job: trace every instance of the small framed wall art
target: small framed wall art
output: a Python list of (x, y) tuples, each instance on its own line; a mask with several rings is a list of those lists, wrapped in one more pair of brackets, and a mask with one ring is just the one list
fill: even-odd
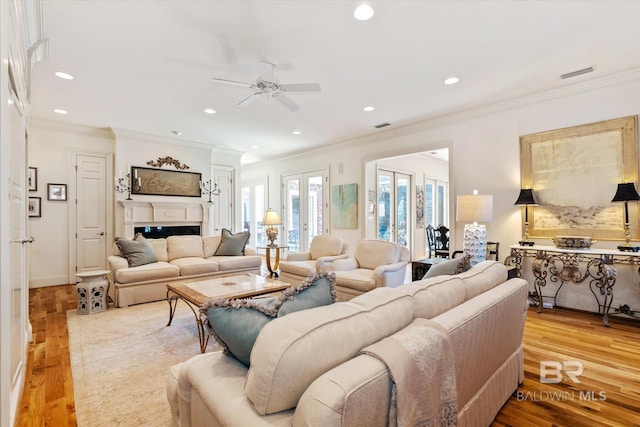
[(33, 167), (29, 167), (28, 170), (27, 180), (28, 182), (28, 191), (37, 191), (37, 168)]
[(55, 201), (67, 201), (67, 184), (55, 184), (49, 183), (47, 186), (47, 195), (48, 200)]
[(28, 217), (41, 217), (41, 198), (39, 197), (29, 197), (28, 204)]

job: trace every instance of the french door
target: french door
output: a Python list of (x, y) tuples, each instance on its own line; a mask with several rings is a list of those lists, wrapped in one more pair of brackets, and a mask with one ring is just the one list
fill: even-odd
[(248, 246), (253, 247), (265, 246), (267, 242), (265, 231), (261, 223), (264, 214), (268, 207), (266, 204), (267, 198), (267, 182), (266, 178), (264, 181), (252, 183), (244, 184), (241, 189), (242, 197), (242, 219), (243, 225), (242, 229), (250, 231), (250, 240)]
[(378, 215), (377, 219), (378, 229), (378, 239), (395, 242), (403, 246), (408, 246), (411, 239), (411, 218), (410, 214), (411, 198), (411, 176), (403, 173), (387, 170), (379, 169), (377, 182), (378, 190)]
[(283, 215), (283, 235), (280, 241), (285, 242), (291, 252), (303, 252), (308, 250), (311, 239), (317, 235), (328, 233), (328, 223), (325, 219), (325, 214), (328, 210), (328, 174), (325, 169), (311, 172), (284, 176), (283, 181), (284, 198)]

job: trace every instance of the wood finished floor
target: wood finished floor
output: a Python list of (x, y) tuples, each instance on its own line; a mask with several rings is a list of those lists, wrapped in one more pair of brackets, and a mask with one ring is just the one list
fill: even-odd
[[(525, 380), (504, 406), (494, 421), (493, 426), (590, 426), (640, 426), (640, 322), (613, 317), (610, 328), (605, 328), (599, 316), (567, 310), (547, 310), (541, 315), (531, 308), (528, 313), (524, 336), (525, 358)], [(66, 311), (77, 308), (73, 284), (30, 290), (30, 316), (35, 341), (29, 345), (26, 381), (18, 426), (76, 426), (72, 377), (69, 358)], [(580, 360), (585, 366), (578, 385), (566, 380), (559, 384), (540, 384), (540, 360)], [(597, 400), (602, 392), (607, 400)], [(584, 399), (593, 394), (596, 399)]]

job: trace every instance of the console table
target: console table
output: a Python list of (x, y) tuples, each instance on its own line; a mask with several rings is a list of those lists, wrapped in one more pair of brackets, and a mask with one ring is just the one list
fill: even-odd
[[(524, 257), (534, 257), (532, 264), (532, 270), (534, 278), (534, 287), (538, 303), (538, 313), (543, 311), (543, 298), (553, 298), (555, 306), (556, 298), (564, 283), (569, 282), (580, 284), (586, 282), (597, 302), (605, 326), (609, 327), (608, 316), (613, 297), (613, 288), (616, 281), (617, 271), (613, 264), (640, 264), (640, 253), (603, 249), (563, 249), (550, 246), (530, 246), (512, 245), (510, 254), (504, 261), (505, 265), (511, 265), (516, 267), (518, 277), (521, 277), (521, 270)], [(553, 296), (542, 295), (542, 289), (548, 282), (561, 283)]]

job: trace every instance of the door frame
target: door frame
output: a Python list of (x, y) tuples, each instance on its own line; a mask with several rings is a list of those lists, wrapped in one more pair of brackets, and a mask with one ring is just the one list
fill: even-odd
[(113, 168), (113, 153), (101, 151), (92, 151), (76, 150), (74, 149), (69, 151), (69, 163), (71, 166), (69, 169), (67, 183), (68, 203), (73, 203), (69, 207), (68, 212), (69, 248), (68, 283), (73, 284), (77, 282), (76, 274), (77, 262), (77, 182), (77, 158), (79, 155), (101, 157), (105, 159), (105, 205), (106, 207), (105, 252), (108, 258), (112, 251), (112, 245), (115, 239), (114, 230), (114, 196), (113, 187), (108, 184), (114, 181)]

